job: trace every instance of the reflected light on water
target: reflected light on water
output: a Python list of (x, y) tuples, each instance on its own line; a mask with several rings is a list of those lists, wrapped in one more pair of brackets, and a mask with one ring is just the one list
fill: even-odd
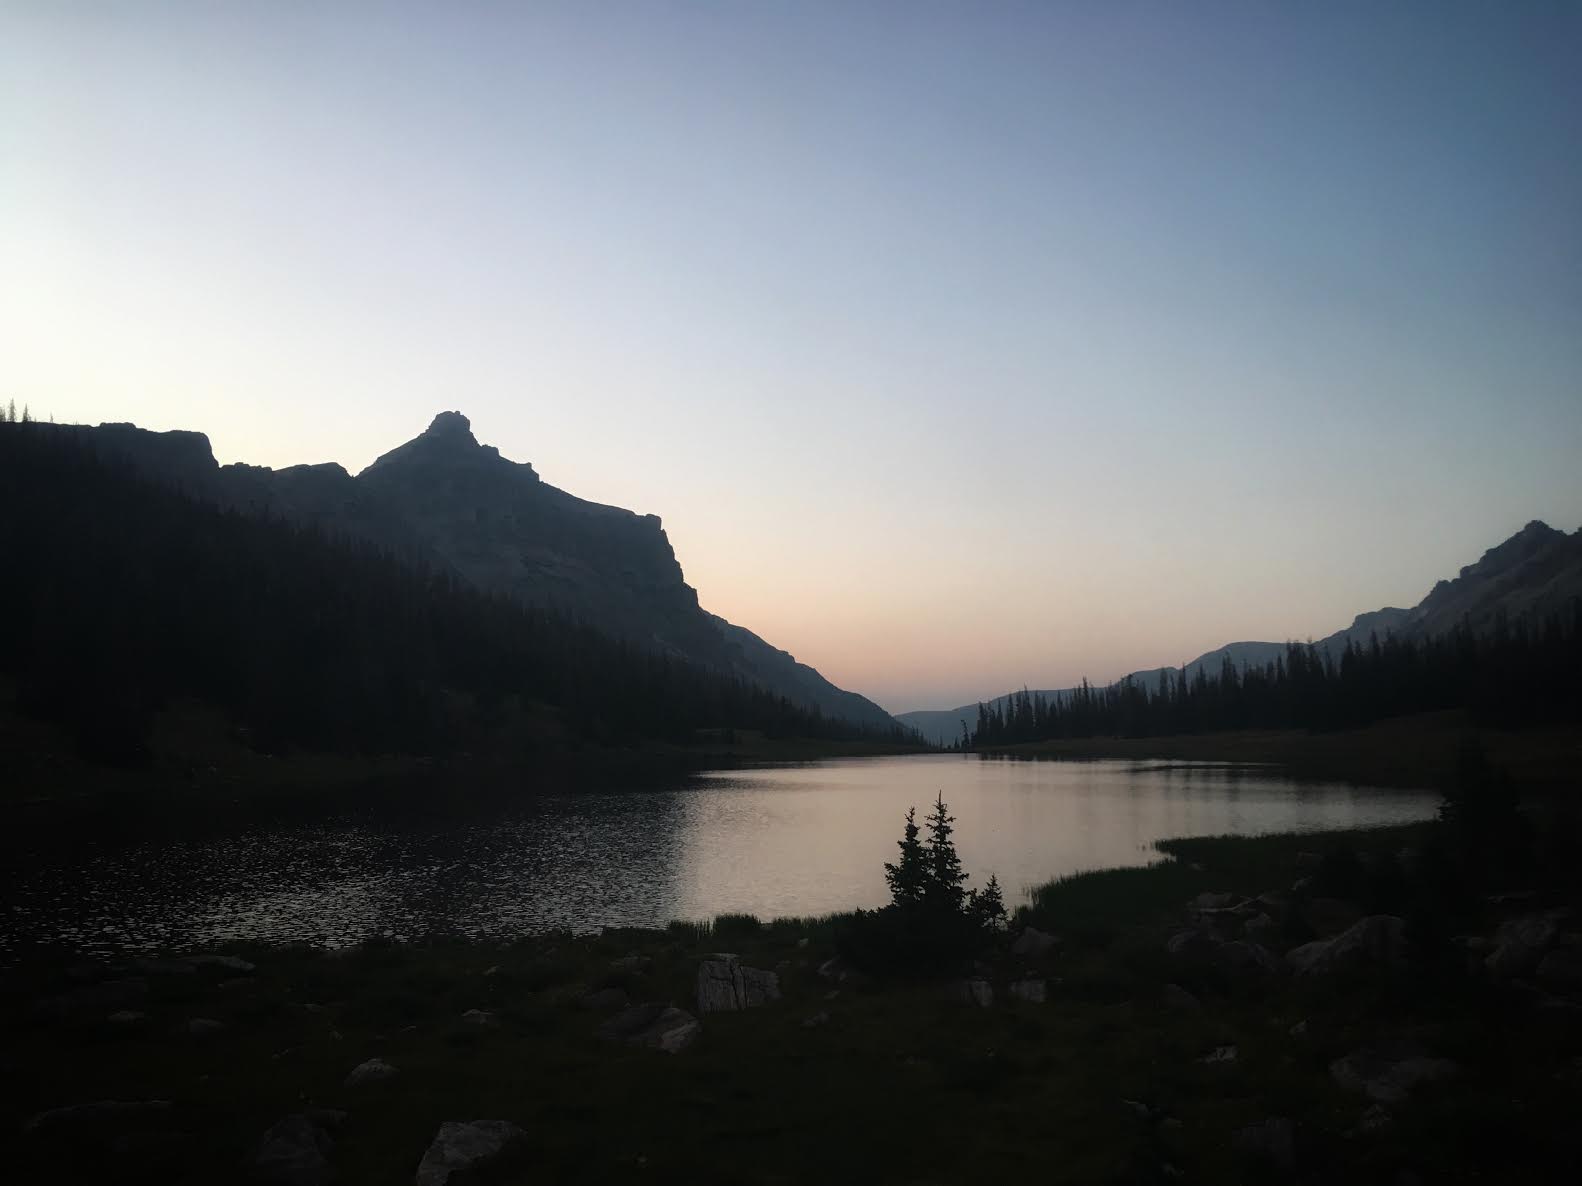
[(893, 858), (907, 807), (925, 808), (942, 792), (955, 818), (957, 846), (975, 885), (995, 873), (1013, 904), (1054, 876), (1087, 869), (1144, 864), (1159, 857), (1152, 843), (1165, 837), (1336, 828), (1411, 821), (1432, 815), (1434, 796), (1330, 784), (1299, 784), (1254, 767), (1106, 762), (1015, 762), (954, 755), (837, 761), (701, 775), (685, 788), (529, 799), (442, 821), (363, 812), (296, 825), (249, 828), (203, 841), (167, 838), (79, 845), (7, 864), (0, 877), (8, 912), (0, 922), (0, 959), (29, 943), (64, 944), (84, 951), (184, 949), (248, 942), (298, 942), (337, 947), (380, 936), (406, 940), (439, 931), (493, 937), (694, 919), (738, 911), (768, 917), (817, 914), (879, 905), (886, 899), (882, 863)]

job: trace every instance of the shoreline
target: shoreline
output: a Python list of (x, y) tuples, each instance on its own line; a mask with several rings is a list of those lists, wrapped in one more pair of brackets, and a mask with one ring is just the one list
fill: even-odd
[(1362, 729), (1320, 734), (1294, 730), (1191, 734), (1152, 738), (1101, 738), (1057, 740), (975, 751), (985, 757), (1032, 760), (1169, 760), (1270, 766), (1295, 779), (1331, 781), (1407, 789), (1441, 789), (1453, 780), (1458, 751), (1466, 741), (1476, 741), (1494, 765), (1503, 769), (1524, 789), (1546, 795), (1575, 789), (1577, 769), (1582, 769), (1582, 726), (1575, 723), (1507, 730), (1475, 725), (1464, 712), (1456, 711), (1388, 719)]
[[(1260, 909), (1285, 913), (1286, 945), (1348, 926), (1354, 906), (1285, 886), (1396, 862), (1429, 839), (1434, 823), (1357, 830), (1162, 841), (1163, 862), (1075, 875), (1047, 884), (963, 980), (872, 980), (844, 964), (837, 949), (842, 916), (762, 922), (748, 917), (481, 943), (442, 937), (332, 951), (259, 946), (110, 966), (34, 966), (6, 975), (0, 1025), (21, 1090), (0, 1112), (23, 1133), (22, 1166), (74, 1170), (78, 1181), (126, 1168), (129, 1130), (139, 1158), (152, 1158), (148, 1181), (194, 1184), (243, 1170), (263, 1133), (293, 1116), (325, 1117), (327, 1159), (345, 1186), (408, 1180), (439, 1125), (463, 1115), (519, 1125), (533, 1180), (722, 1182), (975, 1180), (1134, 1181), (1143, 1170), (1201, 1181), (1262, 1180), (1267, 1157), (1314, 1159), (1337, 1179), (1390, 1180), (1405, 1168), (1443, 1182), (1505, 1169), (1513, 1179), (1540, 1180), (1579, 1091), (1571, 1060), (1582, 1048), (1570, 1005), (1534, 1012), (1526, 992), (1435, 964), (1316, 979), (1220, 959), (1246, 945), (1211, 935)], [(1335, 1069), (1408, 1044), (1444, 1076), (1413, 1083), (1383, 1105)], [(699, 993), (726, 951), (775, 991), (735, 1012), (702, 1008)], [(1488, 1144), (1491, 1098), (1513, 1100), (1524, 1142)], [(894, 1148), (871, 1134), (909, 1131), (926, 1115), (932, 1139)], [(1474, 934), (1492, 933), (1510, 907), (1478, 906)], [(148, 1111), (102, 1118), (92, 1100), (124, 1100)], [(1200, 936), (1176, 953), (1178, 934)]]

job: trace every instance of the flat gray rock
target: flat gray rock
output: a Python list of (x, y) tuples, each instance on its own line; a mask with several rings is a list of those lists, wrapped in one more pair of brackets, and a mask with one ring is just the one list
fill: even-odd
[(1529, 976), (1534, 973), (1558, 937), (1558, 928), (1554, 920), (1541, 914), (1505, 921), (1497, 929), (1494, 948), (1484, 961), (1484, 966), (1494, 978), (1503, 980)]
[(1459, 1065), (1448, 1059), (1429, 1057), (1405, 1047), (1382, 1046), (1359, 1049), (1330, 1064), (1331, 1077), (1344, 1088), (1362, 1093), (1379, 1104), (1392, 1105), (1404, 1102), (1418, 1085), (1452, 1077), (1460, 1072)]
[(372, 1058), (358, 1065), (349, 1073), (342, 1086), (353, 1088), (390, 1079), (399, 1074), (399, 1069), (379, 1058)]
[(523, 1150), (528, 1140), (526, 1132), (514, 1123), (501, 1120), (476, 1120), (472, 1121), (449, 1121), (442, 1123), (434, 1139), (422, 1158), (415, 1175), (415, 1186), (446, 1186), (472, 1173), (498, 1164)]
[(695, 1017), (681, 1009), (659, 1004), (641, 1004), (623, 1010), (598, 1028), (599, 1036), (611, 1040), (623, 1041), (670, 1053), (678, 1053), (692, 1044), (701, 1033), (701, 1024)]
[(1406, 947), (1403, 920), (1395, 916), (1376, 915), (1363, 918), (1345, 931), (1331, 939), (1315, 941), (1296, 948), (1286, 954), (1286, 963), (1298, 977), (1307, 977), (1351, 973), (1367, 970), (1398, 970), (1406, 965)]
[(696, 1000), (699, 1013), (739, 1011), (779, 1000), (781, 996), (777, 973), (742, 966), (735, 955), (721, 953), (701, 961), (696, 980)]

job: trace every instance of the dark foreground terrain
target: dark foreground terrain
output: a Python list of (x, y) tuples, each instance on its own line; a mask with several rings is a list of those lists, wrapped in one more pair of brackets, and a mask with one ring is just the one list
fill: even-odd
[[(914, 983), (872, 981), (835, 954), (843, 921), (721, 919), (711, 926), (540, 937), (501, 947), (452, 940), (333, 953), (283, 949), (225, 953), (233, 958), (66, 963), (39, 956), (4, 975), (9, 1183), (763, 1182), (1317, 1182), (1574, 1181), (1582, 1163), (1582, 938), (1570, 891), (1534, 878), (1502, 895), (1416, 892), (1431, 877), (1436, 825), (1362, 833), (1173, 842), (1162, 865), (1076, 877), (1045, 888), (967, 979)], [(429, 1151), (444, 1123), (509, 1122), (447, 1131), (449, 1155)]]

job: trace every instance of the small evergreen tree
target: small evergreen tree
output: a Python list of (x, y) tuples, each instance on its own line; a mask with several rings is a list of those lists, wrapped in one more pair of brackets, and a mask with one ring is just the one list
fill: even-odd
[(982, 930), (997, 930), (1006, 923), (1007, 915), (997, 877), (992, 875), (982, 891), (973, 890), (969, 892), (968, 911)]
[(929, 837), (926, 847), (927, 877), (924, 888), (924, 903), (932, 915), (947, 916), (959, 914), (965, 906), (966, 895), (964, 885), (967, 878), (952, 840), (954, 817), (949, 815), (940, 793), (926, 821)]
[(915, 807), (911, 807), (907, 814), (903, 838), (897, 843), (901, 854), (897, 863), (885, 863), (885, 876), (891, 892), (891, 899), (894, 906), (906, 909), (917, 908), (923, 901), (929, 872), (924, 848), (919, 839), (920, 830), (915, 819)]

